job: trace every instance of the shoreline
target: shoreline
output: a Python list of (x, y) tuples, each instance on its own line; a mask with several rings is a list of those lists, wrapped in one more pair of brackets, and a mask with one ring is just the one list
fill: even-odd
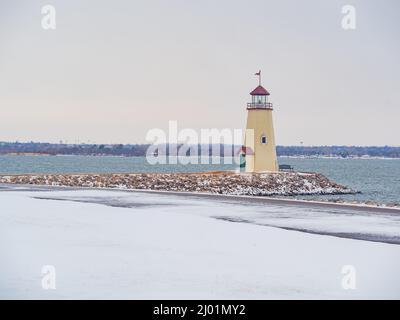
[[(184, 197), (187, 196), (198, 198), (203, 198), (239, 201), (237, 202), (261, 203), (289, 206), (301, 206), (313, 208), (317, 207), (322, 208), (352, 209), (362, 211), (378, 213), (385, 213), (400, 214), (400, 207), (375, 206), (361, 203), (357, 204), (348, 202), (338, 203), (326, 201), (295, 199), (287, 198), (287, 199), (270, 196), (233, 195), (184, 191), (172, 191), (160, 190), (136, 189), (101, 187), (73, 186), (58, 186), (48, 185), (1, 183), (0, 181), (0, 192), (15, 191), (59, 191), (68, 190), (72, 191), (77, 190), (93, 190), (119, 192), (127, 192), (148, 193), (162, 195), (171, 195)], [(29, 190), (21, 190), (21, 188), (25, 188)], [(6, 187), (5, 191), (3, 187)]]
[[(343, 157), (334, 155), (330, 156), (318, 156), (296, 155), (277, 155), (277, 158), (288, 159), (328, 159), (351, 160), (400, 160), (400, 157), (373, 156), (366, 155), (360, 156), (351, 156)], [(19, 153), (15, 152), (9, 153), (1, 153), (0, 156), (49, 156), (53, 157), (57, 156), (61, 157), (66, 156), (72, 156), (95, 157), (114, 157), (129, 158), (140, 157), (138, 158), (146, 157), (146, 155), (124, 155), (102, 154), (66, 154), (36, 153), (23, 152)], [(209, 157), (224, 158), (235, 158), (235, 156), (211, 156)], [(185, 155), (181, 157), (186, 158)]]
[(161, 191), (194, 192), (222, 194), (262, 196), (286, 196), (350, 194), (357, 194), (355, 190), (332, 181), (320, 173), (300, 172), (273, 172), (249, 173), (226, 171), (207, 171), (209, 172), (185, 173), (142, 173), (120, 174), (73, 174), (67, 175), (63, 174), (19, 175), (0, 175), (0, 183), (6, 183), (63, 186), (75, 186), (126, 189), (161, 190)]

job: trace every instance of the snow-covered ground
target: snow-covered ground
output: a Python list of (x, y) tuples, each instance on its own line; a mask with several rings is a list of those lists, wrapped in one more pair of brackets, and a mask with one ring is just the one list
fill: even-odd
[[(377, 241), (400, 243), (400, 219), (398, 214), (346, 209), (338, 209), (229, 200), (139, 192), (84, 190), (44, 191), (0, 191), (0, 298), (77, 299), (96, 298), (156, 299), (272, 299), (276, 298), (291, 299), (319, 298), (323, 299), (350, 298), (400, 298), (400, 245)], [(42, 268), (47, 264), (55, 267), (56, 289), (42, 289)], [(342, 285), (352, 274), (342, 274), (344, 265), (355, 271), (355, 289), (344, 289)], [(349, 239), (352, 237), (375, 240), (371, 241)], [(331, 234), (341, 237), (308, 233), (308, 232)], [(305, 233), (281, 228), (299, 229)]]

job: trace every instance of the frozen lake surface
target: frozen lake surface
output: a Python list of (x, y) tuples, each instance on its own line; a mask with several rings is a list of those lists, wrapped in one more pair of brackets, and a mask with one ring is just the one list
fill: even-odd
[[(381, 211), (347, 208), (254, 201), (248, 199), (224, 198), (163, 194), (148, 192), (133, 192), (98, 190), (77, 190), (3, 185), (0, 189), (0, 252), (2, 259), (0, 270), (0, 298), (61, 299), (77, 298), (170, 299), (267, 299), (282, 298), (292, 299), (315, 298), (400, 298), (400, 280), (397, 275), (400, 265), (400, 211)], [(56, 290), (44, 290), (41, 285), (42, 277), (41, 268), (45, 265), (54, 266), (56, 271)], [(345, 275), (341, 273), (344, 266), (351, 266), (355, 271), (356, 289), (344, 289), (342, 283)]]

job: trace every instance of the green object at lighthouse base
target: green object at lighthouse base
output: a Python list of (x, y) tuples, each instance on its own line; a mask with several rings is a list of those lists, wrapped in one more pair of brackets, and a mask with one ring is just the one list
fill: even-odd
[(243, 153), (241, 153), (240, 156), (240, 168), (245, 168), (246, 162), (246, 158), (245, 160), (246, 155)]

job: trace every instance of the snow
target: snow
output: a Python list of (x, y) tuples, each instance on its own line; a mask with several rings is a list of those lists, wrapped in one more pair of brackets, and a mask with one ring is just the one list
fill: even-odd
[[(55, 299), (121, 298), (126, 299), (303, 299), (311, 298), (326, 299), (400, 298), (400, 245), (358, 240), (280, 229), (269, 225), (298, 228), (309, 228), (313, 231), (368, 233), (376, 236), (400, 238), (399, 219), (393, 214), (356, 213), (350, 210), (318, 209), (305, 206), (284, 206), (256, 203), (252, 204), (205, 198), (152, 193), (96, 190), (78, 190), (74, 191), (0, 191), (0, 298)], [(43, 290), (41, 284), (42, 278), (41, 269), (43, 265), (53, 265), (56, 269), (56, 290)], [(356, 290), (342, 289), (342, 267), (350, 264), (356, 269)], [(220, 219), (243, 219), (247, 223), (235, 223)]]
[(245, 173), (235, 174), (231, 172), (221, 172), (197, 173), (154, 173), (132, 174), (72, 174), (28, 175), (0, 176), (0, 183), (29, 184), (59, 186), (90, 187), (105, 188), (128, 189), (133, 190), (138, 189), (172, 191), (192, 192), (194, 191), (218, 194), (267, 196), (276, 195), (295, 195), (344, 194), (354, 194), (355, 191), (331, 181), (323, 175), (316, 173), (284, 172), (254, 173)]

